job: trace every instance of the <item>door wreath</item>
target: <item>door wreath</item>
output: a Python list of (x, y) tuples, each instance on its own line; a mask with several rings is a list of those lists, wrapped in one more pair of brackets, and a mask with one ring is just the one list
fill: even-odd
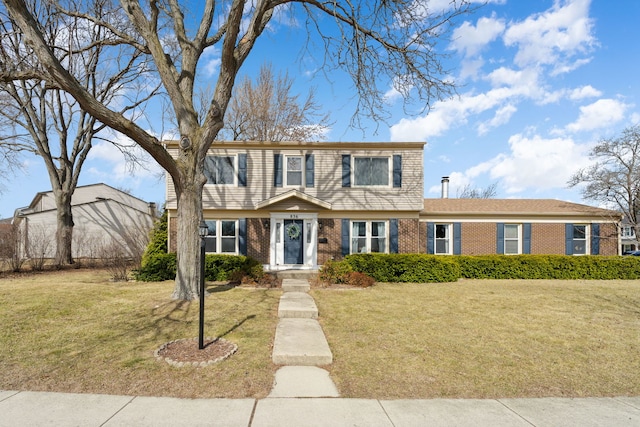
[(287, 229), (287, 233), (288, 237), (292, 240), (295, 240), (299, 238), (301, 232), (301, 228), (297, 224), (293, 223)]

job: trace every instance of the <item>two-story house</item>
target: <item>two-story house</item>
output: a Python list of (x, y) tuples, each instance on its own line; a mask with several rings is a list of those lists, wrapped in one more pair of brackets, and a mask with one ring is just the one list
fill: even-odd
[[(424, 143), (420, 142), (338, 142), (215, 142), (211, 148), (205, 162), (206, 183), (203, 192), (203, 215), (209, 229), (205, 250), (210, 253), (244, 254), (258, 259), (270, 270), (295, 268), (315, 269), (330, 259), (338, 259), (348, 254), (363, 252), (469, 254), (506, 253), (617, 254), (618, 238), (611, 244), (610, 229), (617, 230), (615, 213), (587, 206), (556, 201), (478, 200), (462, 202), (458, 199), (424, 199), (423, 156)], [(167, 206), (169, 217), (169, 249), (175, 251), (177, 238), (177, 205), (171, 177), (167, 177)], [(167, 142), (167, 149), (177, 156), (179, 148), (177, 142)], [(608, 244), (600, 244), (606, 234)]]

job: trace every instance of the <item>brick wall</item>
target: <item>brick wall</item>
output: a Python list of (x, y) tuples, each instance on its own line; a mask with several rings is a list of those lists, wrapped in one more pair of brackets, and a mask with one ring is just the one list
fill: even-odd
[[(318, 242), (318, 247), (317, 261), (319, 265), (323, 265), (328, 259), (335, 259), (337, 260), (342, 258), (341, 237), (341, 219), (319, 219)], [(321, 243), (322, 239), (326, 239), (326, 243)]]
[(271, 220), (268, 218), (247, 218), (247, 255), (255, 259), (264, 264), (269, 264), (270, 260), (270, 229), (264, 228), (264, 222)]
[(606, 224), (601, 224), (600, 229), (600, 255), (618, 255), (618, 227), (614, 224), (608, 223)]
[(566, 253), (565, 242), (565, 223), (546, 224), (534, 223), (531, 226), (531, 254), (552, 254), (563, 255)]
[(173, 217), (168, 219), (168, 228), (170, 246), (168, 249), (169, 252), (176, 252), (177, 250), (177, 217)]
[(496, 254), (496, 223), (461, 223), (461, 255), (477, 255)]
[(419, 220), (417, 219), (399, 219), (398, 224), (398, 253), (416, 253), (420, 252), (420, 240), (419, 235), (421, 230)]

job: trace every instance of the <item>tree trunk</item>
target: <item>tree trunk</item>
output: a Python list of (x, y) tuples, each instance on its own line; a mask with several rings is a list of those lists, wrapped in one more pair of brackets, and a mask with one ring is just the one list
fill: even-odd
[(55, 265), (60, 266), (73, 264), (72, 249), (72, 240), (74, 223), (73, 220), (71, 202), (71, 193), (61, 192), (56, 195), (54, 191), (56, 201), (57, 215), (56, 242)]
[(183, 180), (181, 188), (176, 185), (177, 207), (177, 271), (174, 291), (171, 298), (179, 300), (193, 300), (199, 298), (200, 262), (200, 238), (198, 232), (198, 228), (202, 214), (202, 191), (204, 184), (201, 173), (191, 170), (189, 178)]

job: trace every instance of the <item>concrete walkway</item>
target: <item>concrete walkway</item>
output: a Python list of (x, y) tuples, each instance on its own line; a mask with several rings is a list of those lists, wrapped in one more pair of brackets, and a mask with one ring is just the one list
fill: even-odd
[(97, 427), (132, 426), (140, 427), (181, 426), (295, 427), (306, 426), (360, 426), (411, 427), (419, 426), (535, 427), (615, 427), (640, 426), (640, 397), (565, 399), (558, 398), (475, 400), (440, 399), (430, 400), (385, 400), (322, 398), (268, 398), (259, 400), (251, 399), (188, 399), (33, 392), (0, 391), (0, 427), (27, 426), (31, 427), (50, 426), (62, 427), (69, 426)]
[(318, 310), (314, 300), (308, 293), (310, 287), (307, 280), (299, 279), (283, 279), (282, 287), (284, 292), (280, 299), (278, 312), (279, 320), (276, 330), (272, 355), (273, 364), (284, 365), (276, 372), (274, 386), (268, 398), (329, 397), (338, 397), (339, 393), (328, 372), (319, 367), (329, 365), (333, 362), (333, 356), (318, 320)]

